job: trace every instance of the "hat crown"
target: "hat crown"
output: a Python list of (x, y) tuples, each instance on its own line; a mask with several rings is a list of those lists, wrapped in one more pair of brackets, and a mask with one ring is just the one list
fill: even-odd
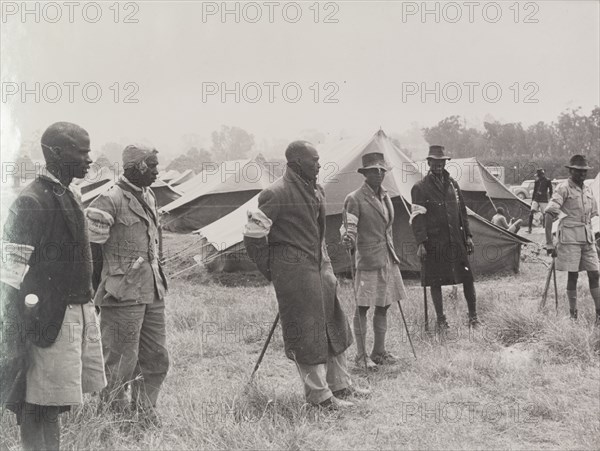
[(572, 166), (587, 166), (587, 161), (585, 157), (585, 156), (577, 154), (578, 155), (574, 155), (570, 158), (569, 165)]
[(370, 153), (362, 155), (362, 168), (374, 167), (379, 166), (385, 168), (387, 167), (383, 153), (376, 152), (372, 152), (374, 153)]
[(444, 146), (438, 145), (431, 145), (429, 148), (429, 153), (427, 157), (427, 158), (440, 159), (450, 159), (450, 157), (448, 157), (444, 154), (444, 150), (445, 150)]

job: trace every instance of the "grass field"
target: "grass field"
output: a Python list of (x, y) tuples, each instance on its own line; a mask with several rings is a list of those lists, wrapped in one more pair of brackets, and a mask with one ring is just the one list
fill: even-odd
[[(389, 316), (389, 349), (402, 357), (399, 365), (387, 367), (366, 377), (360, 369), (352, 369), (355, 384), (373, 389), (371, 399), (358, 400), (355, 410), (328, 413), (304, 404), (302, 387), (293, 363), (284, 357), (281, 332), (278, 328), (253, 386), (245, 386), (276, 313), (274, 290), (254, 275), (246, 275), (244, 286), (228, 286), (236, 276), (217, 279), (197, 269), (173, 280), (167, 303), (168, 338), (172, 364), (157, 407), (163, 421), (162, 429), (144, 431), (134, 423), (125, 423), (107, 413), (97, 414), (98, 398), (91, 396), (85, 405), (62, 417), (63, 449), (394, 449), (598, 449), (600, 442), (600, 337), (593, 325), (594, 311), (585, 276), (580, 277), (579, 322), (568, 321), (565, 293), (566, 274), (558, 273), (560, 300), (558, 317), (554, 312), (554, 299), (551, 295), (545, 314), (537, 311), (546, 272), (545, 266), (525, 251), (520, 273), (477, 278), (478, 308), (485, 325), (471, 334), (465, 325), (466, 305), (461, 292), (444, 287), (445, 305), (451, 329), (445, 339), (424, 333), (422, 326), (422, 290), (415, 279), (406, 281), (409, 298), (403, 305), (418, 357), (413, 359), (396, 305)], [(2, 449), (19, 449), (18, 431), (11, 413), (1, 418)], [(352, 287), (347, 280), (340, 280), (340, 297), (349, 316), (353, 309)], [(354, 345), (348, 355), (354, 357)]]

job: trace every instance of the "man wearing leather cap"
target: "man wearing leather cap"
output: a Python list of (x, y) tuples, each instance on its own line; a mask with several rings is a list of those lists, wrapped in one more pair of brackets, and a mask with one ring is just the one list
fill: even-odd
[(444, 315), (441, 286), (462, 283), (468, 309), (468, 318), (469, 326), (479, 325), (476, 309), (476, 296), (472, 271), (468, 256), (473, 253), (474, 247), (468, 221), (467, 212), (462, 193), (457, 183), (445, 169), (446, 161), (451, 158), (444, 155), (444, 146), (431, 145), (427, 159), (430, 170), (424, 178), (414, 185), (411, 192), (412, 202), (410, 221), (418, 245), (417, 256), (421, 258), (423, 275), (421, 279), (423, 286), (430, 286), (432, 298), (436, 312), (438, 327), (447, 328), (448, 324)]
[(90, 237), (96, 257), (94, 271), (99, 282), (95, 296), (95, 304), (101, 307), (101, 327), (106, 373), (109, 382), (102, 397), (114, 411), (129, 412), (129, 403), (125, 397), (125, 386), (130, 383), (132, 397), (131, 406), (137, 410), (144, 425), (161, 425), (155, 410), (158, 394), (169, 367), (169, 358), (166, 346), (165, 309), (164, 300), (167, 284), (159, 259), (158, 251), (159, 239), (159, 221), (154, 194), (149, 187), (157, 178), (158, 152), (152, 148), (140, 145), (129, 145), (123, 151), (124, 173), (113, 187), (93, 201), (85, 212), (89, 222)]
[[(389, 195), (382, 185), (386, 172), (389, 168), (382, 153), (374, 152), (362, 156), (362, 167), (357, 170), (366, 178), (363, 185), (358, 189), (347, 195), (344, 205), (342, 226), (340, 230), (343, 244), (349, 248), (356, 247), (356, 276), (354, 281), (358, 304), (354, 317), (354, 330), (357, 346), (356, 364), (360, 366), (367, 358), (367, 367), (373, 367), (377, 364), (395, 364), (399, 359), (385, 348), (385, 339), (387, 328), (387, 311), (393, 301), (407, 298), (399, 266), (399, 260), (394, 249), (392, 225), (394, 220), (394, 208)], [(373, 305), (375, 309), (373, 320), (374, 344), (369, 359), (366, 355), (367, 311)]]
[[(586, 158), (582, 155), (574, 155), (565, 167), (569, 169), (569, 178), (557, 187), (546, 209), (546, 238), (548, 254), (556, 258), (555, 262), (556, 270), (568, 272), (568, 277), (566, 291), (570, 309), (570, 315), (572, 319), (577, 319), (577, 288), (578, 272), (587, 271), (591, 296), (594, 300), (596, 312), (596, 324), (600, 324), (600, 305), (599, 266), (598, 255), (596, 251), (591, 221), (593, 217), (598, 216), (598, 208), (592, 192), (584, 183), (589, 169)], [(559, 220), (555, 242), (553, 242), (552, 225), (557, 218)]]

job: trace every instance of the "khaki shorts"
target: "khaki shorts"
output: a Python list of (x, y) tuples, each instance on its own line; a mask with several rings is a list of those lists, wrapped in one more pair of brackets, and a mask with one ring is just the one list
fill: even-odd
[(548, 205), (548, 202), (542, 202), (532, 201), (531, 206), (531, 211), (533, 212), (537, 212), (544, 213)]
[(29, 366), (26, 378), (26, 402), (41, 405), (52, 405), (56, 406), (81, 404), (83, 400), (83, 393), (100, 391), (106, 384), (98, 318), (92, 302), (83, 305), (77, 304), (68, 305), (60, 332), (54, 344), (44, 348), (32, 345), (29, 351)]
[(595, 244), (591, 243), (579, 244), (568, 244), (558, 243), (556, 246), (557, 255), (556, 262), (556, 270), (572, 272), (589, 271), (599, 271), (600, 267), (598, 256)]

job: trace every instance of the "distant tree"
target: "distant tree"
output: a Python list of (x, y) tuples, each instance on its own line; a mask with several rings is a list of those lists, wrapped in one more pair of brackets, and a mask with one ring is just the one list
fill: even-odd
[(211, 150), (213, 155), (217, 161), (222, 161), (240, 159), (244, 159), (254, 146), (254, 136), (239, 127), (222, 125), (220, 130), (212, 132), (212, 146)]
[(100, 168), (105, 167), (112, 167), (113, 163), (108, 159), (104, 153), (102, 153), (94, 160), (93, 164)]
[(174, 170), (181, 172), (191, 169), (197, 174), (202, 171), (205, 163), (212, 161), (211, 153), (203, 149), (198, 149), (194, 147), (188, 149), (187, 153), (179, 156), (172, 161), (166, 168), (167, 171)]
[(308, 141), (312, 143), (313, 145), (318, 146), (326, 141), (326, 134), (318, 130), (314, 129), (303, 129), (299, 135), (299, 139)]
[(122, 153), (125, 146), (122, 145), (115, 142), (107, 142), (101, 146), (100, 151), (109, 161), (111, 166), (115, 164), (120, 165), (122, 164)]

